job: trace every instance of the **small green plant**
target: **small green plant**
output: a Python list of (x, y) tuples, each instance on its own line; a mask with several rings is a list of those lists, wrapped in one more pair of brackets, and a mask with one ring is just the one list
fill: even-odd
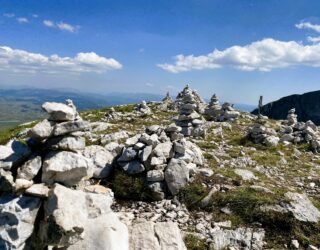
[(204, 187), (200, 181), (194, 181), (186, 186), (181, 190), (180, 191), (179, 196), (180, 200), (184, 202), (188, 209), (193, 210), (199, 209), (199, 202), (206, 196), (208, 192), (207, 188)]
[(196, 235), (191, 234), (187, 234), (184, 238), (184, 241), (186, 246), (188, 250), (205, 250), (209, 249), (209, 247), (204, 239), (202, 239), (198, 238)]
[(138, 176), (132, 176), (128, 175), (122, 171), (118, 170), (114, 173), (114, 177), (112, 181), (112, 189), (114, 193), (116, 198), (134, 200), (142, 200), (144, 195), (145, 187), (142, 177)]

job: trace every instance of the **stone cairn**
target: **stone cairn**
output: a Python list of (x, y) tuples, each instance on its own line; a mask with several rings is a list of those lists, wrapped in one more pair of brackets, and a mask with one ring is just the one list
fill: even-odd
[(287, 119), (287, 124), (288, 126), (292, 126), (296, 124), (298, 122), (297, 117), (297, 115), (295, 113), (296, 110), (293, 108), (294, 109), (290, 109), (288, 112)]
[(208, 106), (205, 110), (205, 115), (211, 120), (218, 122), (229, 121), (233, 121), (239, 118), (240, 114), (240, 112), (234, 109), (232, 104), (228, 103), (225, 103), (221, 106), (218, 99), (216, 95), (214, 94), (211, 98), (210, 102)]
[(106, 121), (110, 121), (119, 119), (119, 115), (112, 106), (106, 113), (105, 115)]
[(117, 161), (120, 168), (129, 175), (144, 174), (146, 177), (147, 185), (151, 198), (155, 200), (161, 200), (168, 196), (178, 194), (179, 190), (187, 184), (192, 174), (195, 173), (198, 167), (203, 165), (203, 157), (200, 148), (191, 142), (185, 139), (181, 133), (181, 127), (172, 124), (165, 128), (155, 125), (148, 127), (144, 133), (135, 136), (127, 139), (124, 145), (126, 145)]
[(136, 108), (135, 111), (142, 114), (151, 114), (152, 112), (150, 108), (147, 104), (146, 101), (143, 100)]
[(280, 127), (279, 133), (282, 142), (286, 144), (293, 143), (297, 144), (298, 143), (310, 143), (311, 147), (315, 152), (319, 152), (320, 148), (320, 136), (318, 127), (311, 121), (303, 122), (298, 122), (297, 116), (295, 113), (295, 108), (288, 111), (287, 121), (286, 119)]
[(298, 122), (297, 117), (295, 113), (295, 109), (291, 109), (288, 113), (287, 120), (283, 121), (279, 128), (276, 131), (261, 124), (256, 124), (249, 130), (248, 137), (250, 139), (255, 143), (259, 143), (268, 146), (276, 146), (280, 142), (286, 145), (293, 143), (296, 144), (306, 143), (310, 145), (313, 151), (318, 152), (320, 151), (320, 131), (318, 127), (311, 121), (303, 122)]
[(239, 118), (240, 114), (240, 112), (236, 110), (235, 109), (232, 104), (231, 104), (227, 102), (222, 105), (221, 114), (219, 118), (220, 121), (233, 121)]
[(280, 139), (277, 135), (277, 133), (274, 129), (270, 128), (267, 128), (266, 126), (256, 123), (258, 124), (254, 124), (249, 130), (248, 134), (248, 138), (257, 144), (262, 144), (268, 146), (277, 146)]
[(163, 99), (160, 105), (159, 104), (159, 109), (164, 111), (173, 110), (174, 110), (175, 106), (174, 108), (174, 101), (171, 97), (169, 92), (168, 91), (166, 95)]
[(219, 103), (219, 101), (215, 93), (211, 98), (210, 102), (208, 106), (205, 110), (205, 115), (207, 115), (211, 120), (218, 121), (220, 117), (222, 111), (222, 107)]
[(198, 108), (198, 103), (192, 91), (188, 88), (184, 90), (184, 94), (180, 104), (179, 115), (175, 120), (177, 126), (181, 127), (182, 129), (181, 133), (186, 136), (205, 136), (205, 130), (202, 125), (203, 125), (205, 121), (201, 115), (197, 112)]
[[(48, 118), (40, 122), (28, 131), (26, 142), (13, 139), (5, 145), (0, 145), (0, 214), (5, 216), (5, 220), (0, 221), (0, 249), (51, 249), (62, 248), (72, 250), (82, 249), (113, 250), (145, 249), (144, 242), (152, 242), (151, 247), (158, 246), (162, 249), (167, 249), (174, 244), (178, 244), (180, 249), (186, 249), (177, 224), (172, 222), (148, 222), (125, 225), (111, 209), (114, 197), (113, 193), (110, 189), (98, 184), (93, 184), (111, 175), (114, 169), (118, 167), (130, 175), (142, 174), (147, 186), (153, 199), (160, 200), (166, 197), (175, 195), (188, 183), (191, 175), (197, 172), (199, 166), (203, 165), (204, 160), (200, 148), (184, 138), (180, 132), (181, 128), (173, 124), (165, 128), (154, 126), (147, 128), (146, 132), (127, 139), (125, 147), (112, 141), (104, 147), (97, 145), (86, 146), (85, 138), (90, 131), (90, 123), (81, 119), (72, 101), (68, 99), (67, 104), (48, 102), (44, 103), (42, 107), (48, 113)], [(148, 235), (139, 233), (150, 226), (154, 229)], [(16, 237), (11, 237), (13, 231)]]
[(178, 94), (175, 101), (175, 109), (178, 110), (180, 109), (181, 105), (185, 104), (184, 103), (184, 97), (187, 93), (189, 96), (191, 92), (191, 96), (192, 95), (196, 105), (196, 110), (198, 113), (203, 114), (207, 105), (205, 102), (197, 92), (196, 90), (192, 90), (189, 86), (188, 83), (185, 88), (179, 93)]
[[(40, 249), (61, 247), (71, 249), (85, 249), (90, 243), (93, 249), (97, 249), (94, 242), (97, 232), (101, 237), (100, 244), (110, 249), (119, 249), (114, 246), (118, 246), (122, 249), (128, 249), (128, 230), (111, 210), (111, 205), (113, 201), (113, 194), (111, 190), (99, 185), (92, 185), (86, 181), (87, 178), (104, 176), (110, 166), (112, 155), (105, 155), (94, 146), (85, 147), (85, 140), (82, 135), (90, 128), (90, 124), (82, 120), (71, 100), (67, 100), (67, 104), (48, 102), (44, 103), (42, 107), (49, 117), (37, 124), (28, 131), (28, 139), (26, 143), (15, 139), (11, 140), (8, 144), (0, 146), (0, 214), (6, 214), (7, 219), (0, 222), (0, 249)], [(12, 232), (15, 232), (15, 237), (12, 237)], [(70, 188), (76, 186), (78, 190)], [(111, 238), (110, 231), (114, 231)], [(86, 183), (82, 189), (82, 184)]]

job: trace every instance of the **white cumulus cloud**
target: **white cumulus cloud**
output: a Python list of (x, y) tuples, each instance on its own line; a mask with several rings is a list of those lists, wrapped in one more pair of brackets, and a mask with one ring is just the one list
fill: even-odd
[(20, 17), (16, 19), (20, 24), (28, 23), (30, 21), (26, 18), (24, 17)]
[(296, 28), (301, 29), (309, 29), (317, 32), (320, 33), (320, 25), (316, 24), (313, 24), (309, 22), (300, 22), (300, 23), (295, 25)]
[(78, 31), (80, 27), (81, 26), (76, 25), (72, 25), (64, 22), (56, 22), (49, 20), (44, 20), (43, 23), (46, 27), (53, 28), (55, 28), (72, 33), (74, 33)]
[(55, 25), (53, 21), (49, 20), (44, 20), (43, 23), (45, 26), (50, 27), (55, 27)]
[(74, 73), (82, 73), (87, 72), (102, 73), (109, 70), (114, 70), (121, 69), (122, 65), (116, 60), (112, 58), (107, 58), (100, 56), (93, 52), (86, 53), (82, 52), (78, 53), (75, 57), (62, 57), (55, 55), (48, 56), (37, 53), (31, 53), (27, 51), (15, 49), (5, 46), (0, 46), (0, 70), (19, 73), (61, 73), (65, 72)]
[(267, 38), (244, 46), (234, 46), (221, 50), (216, 49), (209, 54), (196, 56), (192, 55), (183, 55), (181, 54), (174, 57), (175, 61), (173, 64), (163, 63), (165, 64), (158, 64), (159, 67), (171, 73), (176, 73), (194, 70), (212, 69), (226, 67), (230, 67), (245, 71), (269, 71), (276, 68), (284, 68), (292, 66), (301, 65), (316, 67), (320, 67), (320, 44), (304, 45), (295, 41), (283, 41), (275, 40), (271, 38)]
[(320, 37), (314, 37), (308, 36), (307, 39), (309, 42), (315, 43), (319, 43), (320, 41)]

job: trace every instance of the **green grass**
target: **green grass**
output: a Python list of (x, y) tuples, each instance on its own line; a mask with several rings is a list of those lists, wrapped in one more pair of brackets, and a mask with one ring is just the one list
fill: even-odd
[(0, 145), (6, 144), (9, 140), (17, 136), (22, 130), (26, 128), (30, 128), (34, 126), (37, 122), (33, 122), (29, 124), (24, 126), (16, 126), (8, 129), (0, 130)]
[(186, 246), (188, 250), (208, 250), (209, 248), (209, 246), (207, 245), (205, 240), (203, 239), (198, 238), (196, 235), (191, 234), (187, 234), (184, 238), (184, 241)]
[(143, 178), (139, 176), (130, 176), (122, 171), (118, 170), (116, 170), (113, 178), (111, 181), (111, 187), (114, 193), (116, 198), (122, 199), (135, 200), (143, 200), (145, 193), (145, 184)]

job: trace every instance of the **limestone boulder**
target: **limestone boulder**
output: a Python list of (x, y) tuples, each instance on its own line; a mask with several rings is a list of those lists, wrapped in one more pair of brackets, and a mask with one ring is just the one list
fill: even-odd
[(46, 119), (37, 124), (32, 128), (28, 131), (27, 135), (32, 138), (38, 140), (42, 140), (47, 138), (51, 136), (55, 123)]
[(189, 170), (187, 166), (188, 165), (185, 161), (178, 159), (172, 158), (174, 159), (171, 159), (165, 171), (165, 180), (170, 191), (172, 195), (174, 195), (178, 194), (179, 190), (185, 186), (188, 183), (189, 179)]
[(79, 249), (83, 250), (88, 249), (94, 249), (101, 250), (105, 249), (118, 250), (125, 250), (129, 249), (128, 232), (127, 228), (124, 224), (120, 222), (116, 215), (112, 211), (110, 207), (113, 201), (113, 194), (110, 190), (106, 193), (89, 193), (78, 190), (72, 190), (56, 183), (49, 195), (48, 201), (45, 204), (45, 216), (47, 219), (47, 224), (44, 224), (42, 228), (43, 230), (42, 237), (53, 246), (66, 247), (69, 249)]
[(48, 184), (52, 184), (55, 182), (59, 182), (65, 185), (70, 186), (75, 185), (79, 182), (85, 177), (92, 177), (92, 169), (93, 169), (91, 160), (79, 154), (71, 152), (63, 151), (58, 152), (50, 152), (45, 158), (43, 163), (42, 176), (42, 182)]
[(76, 117), (76, 111), (72, 108), (67, 105), (62, 103), (50, 102), (45, 102), (42, 106), (43, 110), (49, 114), (49, 120), (54, 121), (59, 121), (57, 122), (66, 121), (73, 121)]
[(34, 197), (26, 197), (2, 196), (0, 199), (0, 249), (6, 250), (17, 249), (24, 249), (26, 241), (30, 237), (33, 232), (34, 228), (34, 223), (41, 204), (41, 199)]
[(69, 136), (62, 136), (49, 139), (47, 142), (48, 147), (49, 147), (54, 150), (59, 150), (72, 151), (77, 152), (75, 151), (83, 150), (85, 147), (85, 139), (84, 137), (68, 135)]
[(53, 136), (59, 136), (75, 132), (80, 131), (82, 131), (90, 129), (90, 123), (86, 121), (80, 120), (76, 121), (68, 121), (56, 124), (54, 127), (53, 132)]
[(31, 152), (31, 149), (25, 144), (24, 143), (17, 140), (11, 140), (5, 145), (0, 145), (0, 168), (5, 168), (3, 169), (9, 170), (13, 167), (19, 165), (30, 156)]
[(180, 231), (176, 223), (170, 222), (160, 222), (156, 223), (152, 222), (146, 222), (142, 223), (137, 223), (132, 226), (130, 232), (130, 249), (135, 250), (147, 249), (158, 250), (163, 250), (167, 249), (174, 250), (185, 250), (187, 249), (183, 241)]
[(33, 179), (38, 173), (40, 170), (42, 165), (42, 161), (40, 156), (36, 155), (34, 155), (27, 161), (18, 169), (17, 178), (22, 179), (29, 180), (29, 181)]
[(96, 178), (105, 178), (110, 175), (110, 174), (112, 170), (112, 163), (114, 159), (114, 156), (107, 150), (103, 147), (98, 145), (93, 145), (86, 147), (83, 151), (83, 155), (87, 158), (91, 159), (93, 162), (93, 176)]

